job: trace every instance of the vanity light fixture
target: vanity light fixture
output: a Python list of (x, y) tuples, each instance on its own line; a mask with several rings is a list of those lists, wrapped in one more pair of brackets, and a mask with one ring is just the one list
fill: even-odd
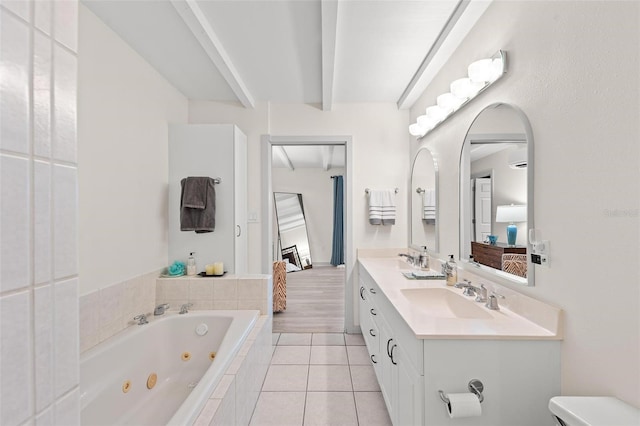
[(506, 71), (506, 51), (500, 50), (490, 58), (483, 59), (476, 61), (469, 65), (468, 70), (468, 76), (453, 81), (450, 86), (450, 92), (438, 96), (436, 105), (430, 106), (426, 109), (425, 114), (418, 117), (416, 123), (410, 125), (409, 130), (410, 134), (419, 138), (423, 137), (432, 130), (492, 84), (503, 76)]

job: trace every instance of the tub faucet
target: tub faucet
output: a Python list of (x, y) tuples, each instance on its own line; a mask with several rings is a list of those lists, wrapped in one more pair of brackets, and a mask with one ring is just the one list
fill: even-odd
[(141, 325), (148, 324), (147, 315), (148, 314), (141, 314), (136, 316), (132, 319), (135, 321), (139, 321), (137, 325)]
[(183, 304), (180, 309), (179, 314), (184, 314), (188, 313), (188, 308), (192, 307), (194, 305), (191, 303), (185, 303), (187, 304)]
[(162, 315), (166, 312), (165, 311), (169, 309), (169, 304), (161, 304), (155, 307), (154, 314), (156, 316)]

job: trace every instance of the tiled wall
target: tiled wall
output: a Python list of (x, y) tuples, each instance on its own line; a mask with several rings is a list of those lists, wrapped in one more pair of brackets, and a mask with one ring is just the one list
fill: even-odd
[(0, 228), (0, 424), (79, 424), (78, 389), (79, 378), (78, 352), (77, 151), (76, 135), (77, 1), (2, 1), (0, 5), (0, 169), (1, 205)]
[(154, 271), (80, 296), (80, 351), (83, 352), (116, 334), (128, 326), (134, 324), (133, 317), (139, 314), (153, 312), (156, 301), (156, 280), (160, 271)]

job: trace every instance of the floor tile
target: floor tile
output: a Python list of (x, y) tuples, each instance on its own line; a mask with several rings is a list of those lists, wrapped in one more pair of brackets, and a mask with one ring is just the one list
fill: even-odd
[(379, 385), (375, 373), (373, 366), (363, 365), (351, 365), (350, 367), (353, 389), (355, 391), (380, 391)]
[(391, 426), (392, 424), (388, 414), (384, 400), (382, 396), (381, 392), (356, 392), (354, 393), (359, 424), (369, 426)]
[(253, 416), (250, 423), (251, 426), (301, 426), (303, 422), (306, 395), (305, 392), (262, 392), (259, 397)]
[(272, 365), (277, 364), (298, 364), (309, 365), (311, 346), (276, 346), (271, 362)]
[(312, 338), (312, 345), (327, 346), (335, 346), (333, 345), (344, 346), (345, 344), (345, 339), (343, 333), (313, 333)]
[(311, 346), (311, 354), (309, 364), (322, 364), (326, 365), (331, 364), (348, 365), (348, 360), (345, 346)]
[(311, 333), (281, 333), (278, 341), (278, 345), (311, 345)]
[(352, 386), (350, 374), (348, 366), (336, 365), (311, 365), (309, 368), (309, 377), (307, 389), (309, 391), (352, 391)]
[(347, 346), (348, 359), (350, 365), (371, 365), (370, 358), (366, 346)]
[[(358, 422), (353, 395), (351, 392), (308, 392), (305, 408), (304, 423), (305, 426), (336, 425), (334, 426), (357, 426)], [(367, 423), (359, 423), (363, 426)]]
[(280, 335), (280, 333), (273, 333), (272, 336), (272, 345), (277, 345)]
[(365, 344), (364, 338), (362, 334), (345, 334), (344, 336), (346, 344), (346, 345), (353, 346), (364, 346)]
[(267, 373), (262, 389), (262, 391), (305, 391), (307, 387), (308, 367), (307, 365), (271, 365)]

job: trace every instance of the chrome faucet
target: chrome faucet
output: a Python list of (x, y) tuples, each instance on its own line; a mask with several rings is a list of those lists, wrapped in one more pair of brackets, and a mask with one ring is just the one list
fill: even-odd
[(155, 316), (159, 316), (164, 314), (166, 310), (168, 310), (170, 306), (168, 305), (170, 304), (161, 304), (155, 307), (154, 314)]
[(489, 296), (485, 306), (486, 307), (491, 310), (500, 310), (500, 308), (498, 302), (498, 298), (505, 299), (505, 296), (502, 295), (494, 291), (491, 292), (493, 293)]
[(475, 299), (476, 302), (482, 303), (486, 303), (487, 301), (487, 290), (483, 283), (481, 284), (479, 288), (475, 287), (474, 288), (475, 291), (477, 295)]
[(415, 266), (416, 264), (416, 257), (406, 253), (399, 253), (398, 256), (406, 258), (408, 263)]
[(141, 325), (148, 324), (147, 315), (148, 314), (141, 314), (136, 316), (132, 319), (135, 321), (139, 321), (137, 325)]
[(184, 314), (188, 313), (188, 308), (192, 307), (194, 305), (191, 303), (187, 303), (182, 305), (181, 306), (179, 313), (180, 314)]
[(478, 288), (473, 286), (469, 280), (465, 279), (464, 278), (463, 282), (459, 282), (454, 285), (454, 287), (458, 288), (462, 288), (464, 289), (463, 294), (465, 296), (476, 296), (476, 290), (480, 290)]

